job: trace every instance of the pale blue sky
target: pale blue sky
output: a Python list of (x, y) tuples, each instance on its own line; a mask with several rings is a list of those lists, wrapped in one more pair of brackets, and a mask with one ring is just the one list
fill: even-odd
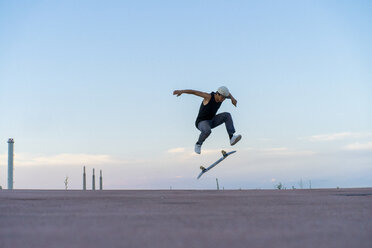
[[(7, 138), (15, 138), (15, 188), (64, 188), (63, 179), (68, 174), (72, 188), (81, 188), (81, 165), (104, 170), (106, 187), (115, 188), (214, 188), (216, 176), (228, 188), (271, 188), (279, 181), (290, 187), (300, 180), (312, 180), (313, 187), (360, 186), (372, 186), (372, 3), (367, 1), (16, 1), (0, 1), (0, 141), (0, 185), (6, 186), (7, 160)], [(195, 180), (200, 165), (207, 165), (217, 159), (221, 148), (231, 150), (224, 127), (216, 128), (203, 146), (202, 156), (191, 154), (198, 135), (194, 123), (201, 100), (192, 95), (172, 96), (172, 90), (189, 88), (209, 92), (215, 90), (225, 84), (239, 102), (236, 109), (227, 100), (220, 109), (232, 113), (237, 131), (244, 136), (235, 149), (239, 152), (200, 181)]]

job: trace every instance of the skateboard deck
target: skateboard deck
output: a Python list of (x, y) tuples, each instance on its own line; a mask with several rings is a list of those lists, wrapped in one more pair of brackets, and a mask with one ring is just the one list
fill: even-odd
[(203, 171), (198, 175), (197, 179), (198, 179), (205, 173), (214, 167), (230, 155), (236, 152), (237, 151), (233, 151), (229, 152), (228, 153), (223, 150), (221, 152), (223, 156), (218, 160), (208, 167), (206, 168), (202, 166), (200, 166), (200, 169)]

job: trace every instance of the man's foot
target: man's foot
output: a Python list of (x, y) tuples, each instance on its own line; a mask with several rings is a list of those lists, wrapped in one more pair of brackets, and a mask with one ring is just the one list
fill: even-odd
[(195, 150), (194, 148), (195, 152), (195, 153), (200, 154), (201, 152), (201, 145), (197, 143), (195, 145)]
[(234, 145), (238, 142), (239, 142), (242, 137), (240, 134), (238, 135), (233, 135), (230, 140), (230, 144), (233, 146)]

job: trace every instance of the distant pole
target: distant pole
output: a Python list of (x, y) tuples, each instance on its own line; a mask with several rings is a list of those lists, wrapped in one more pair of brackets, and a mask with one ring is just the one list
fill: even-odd
[(85, 167), (84, 165), (83, 174), (83, 190), (86, 190), (86, 176)]
[(102, 170), (100, 170), (100, 190), (103, 190), (103, 183), (102, 174)]
[(93, 169), (92, 183), (92, 190), (95, 190), (95, 170)]
[(217, 188), (218, 191), (219, 189), (219, 187), (218, 178), (216, 178)]
[(13, 190), (13, 174), (14, 166), (13, 162), (14, 154), (14, 140), (11, 138), (10, 137), (7, 143), (8, 143), (8, 188), (9, 190)]
[(65, 182), (65, 190), (69, 189), (68, 188), (68, 181), (69, 177), (67, 175), (65, 178), (64, 184)]

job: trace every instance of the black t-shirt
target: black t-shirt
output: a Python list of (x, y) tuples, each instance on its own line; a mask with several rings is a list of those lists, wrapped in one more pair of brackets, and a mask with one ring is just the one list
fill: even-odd
[(216, 114), (222, 103), (223, 102), (216, 102), (214, 97), (215, 93), (216, 92), (211, 92), (211, 98), (207, 105), (204, 105), (202, 101), (197, 118), (195, 124), (197, 128), (199, 123), (200, 122), (206, 120), (211, 120)]

